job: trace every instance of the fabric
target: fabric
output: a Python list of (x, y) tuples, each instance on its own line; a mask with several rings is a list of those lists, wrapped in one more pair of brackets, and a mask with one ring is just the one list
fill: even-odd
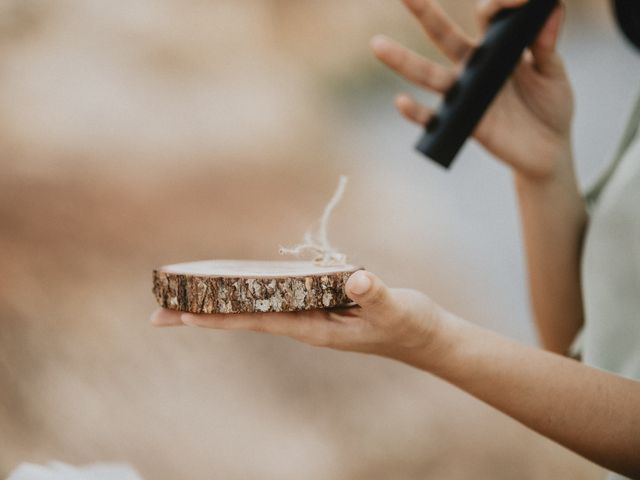
[[(580, 351), (584, 363), (605, 370), (640, 381), (640, 133), (640, 104), (639, 100), (615, 161), (592, 190), (586, 196), (590, 211), (590, 220), (583, 247), (582, 264), (582, 281), (585, 315), (585, 324), (579, 337)], [(626, 477), (610, 474), (609, 480), (620, 480)]]
[(128, 465), (122, 464), (94, 464), (81, 467), (77, 467), (58, 462), (52, 462), (47, 465), (39, 465), (28, 463), (24, 463), (18, 466), (7, 478), (7, 480), (141, 480), (141, 478), (135, 470)]

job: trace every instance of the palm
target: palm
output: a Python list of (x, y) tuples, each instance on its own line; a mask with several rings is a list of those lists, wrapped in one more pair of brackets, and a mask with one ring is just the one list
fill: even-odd
[(523, 64), (519, 66), (513, 78), (509, 80), (476, 129), (474, 136), (492, 153), (508, 162), (517, 169), (533, 175), (542, 175), (552, 168), (558, 143), (568, 138), (573, 110), (572, 92), (568, 81), (564, 73), (558, 78), (549, 79), (542, 76), (523, 60)]

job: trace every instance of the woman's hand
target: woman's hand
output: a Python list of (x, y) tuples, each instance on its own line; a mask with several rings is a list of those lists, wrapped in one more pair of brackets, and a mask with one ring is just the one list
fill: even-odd
[(247, 330), (289, 337), (308, 344), (342, 350), (374, 354), (409, 362), (416, 352), (430, 351), (438, 330), (447, 314), (425, 295), (414, 290), (388, 288), (376, 275), (366, 271), (356, 271), (348, 280), (345, 286), (346, 293), (356, 303), (358, 307), (327, 310), (317, 310), (289, 313), (214, 314), (210, 315), (197, 315), (162, 309), (157, 310), (152, 316), (151, 321), (155, 326), (177, 326), (181, 325), (228, 330)]
[(640, 383), (589, 367), (569, 359), (528, 347), (462, 320), (443, 310), (421, 293), (411, 290), (388, 288), (371, 272), (359, 271), (351, 275), (345, 287), (347, 294), (360, 306), (330, 311), (321, 310), (293, 313), (268, 313), (196, 315), (161, 309), (152, 314), (152, 323), (157, 326), (176, 326), (185, 324), (197, 327), (230, 330), (247, 330), (287, 336), (312, 345), (379, 355), (401, 361), (434, 374), (512, 417), (525, 425), (598, 464), (635, 478), (640, 478), (640, 464), (637, 453), (640, 448)]
[[(474, 133), (475, 138), (488, 150), (513, 168), (516, 173), (530, 180), (546, 179), (553, 176), (562, 162), (571, 162), (570, 130), (573, 111), (572, 90), (562, 62), (555, 50), (563, 18), (563, 7), (557, 7), (530, 49), (526, 51), (518, 67), (483, 118)], [(442, 53), (453, 62), (453, 66), (444, 66), (427, 59), (383, 36), (377, 36), (372, 39), (371, 46), (376, 56), (387, 65), (412, 83), (436, 93), (443, 94), (452, 86), (462, 69), (466, 60), (479, 42), (469, 37), (444, 12), (435, 0), (402, 0), (418, 19), (426, 32)], [(396, 107), (407, 119), (424, 126), (433, 114), (432, 110), (405, 94), (396, 97)], [(529, 0), (485, 0), (478, 3), (477, 17), (483, 29), (500, 9), (521, 6)]]

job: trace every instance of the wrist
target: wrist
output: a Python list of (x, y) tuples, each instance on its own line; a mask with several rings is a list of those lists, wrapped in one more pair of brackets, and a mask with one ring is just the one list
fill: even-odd
[(574, 166), (574, 159), (572, 147), (570, 139), (566, 139), (555, 147), (549, 150), (538, 159), (539, 168), (532, 169), (528, 170), (524, 169), (513, 168), (513, 176), (516, 187), (518, 191), (525, 191), (536, 190), (551, 184), (564, 183), (570, 183), (577, 184)]
[(572, 162), (566, 162), (557, 168), (554, 174), (544, 179), (532, 179), (515, 174), (513, 178), (516, 193), (521, 212), (524, 218), (541, 209), (546, 211), (550, 208), (562, 210), (562, 215), (575, 215), (582, 218), (586, 212), (584, 202)]
[(439, 375), (445, 366), (451, 368), (451, 361), (455, 356), (455, 352), (464, 337), (464, 330), (471, 324), (439, 306), (435, 306), (434, 310), (425, 321), (425, 332), (420, 342), (415, 343), (412, 347), (404, 350), (402, 357), (397, 359), (418, 368)]

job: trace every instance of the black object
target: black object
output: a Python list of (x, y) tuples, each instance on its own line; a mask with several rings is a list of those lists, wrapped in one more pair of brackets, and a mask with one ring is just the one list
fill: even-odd
[(426, 131), (415, 148), (445, 168), (449, 167), (466, 140), (470, 136), (486, 110), (518, 63), (525, 48), (532, 43), (556, 5), (558, 0), (531, 0), (522, 7), (502, 10), (492, 20), (482, 44), (474, 51), (457, 81), (445, 96), (442, 106), (426, 127)]
[(614, 0), (613, 4), (615, 13), (619, 26), (628, 39), (636, 48), (640, 49), (640, 1), (636, 0)]

